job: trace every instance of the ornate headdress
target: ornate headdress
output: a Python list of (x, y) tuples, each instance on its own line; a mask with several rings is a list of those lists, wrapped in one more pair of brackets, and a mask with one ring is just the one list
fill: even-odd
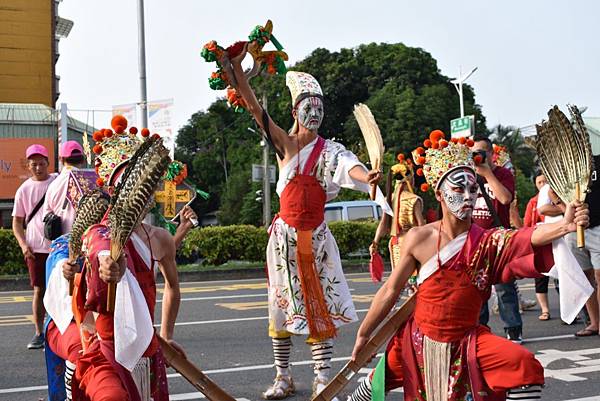
[[(317, 97), (323, 98), (323, 93), (319, 83), (313, 76), (307, 73), (294, 71), (288, 71), (286, 74), (286, 84), (290, 91), (292, 103), (292, 108), (295, 108), (299, 102), (308, 97), (316, 96)], [(290, 133), (292, 134), (297, 132), (298, 128), (298, 123), (296, 119)]]
[[(131, 127), (126, 131), (128, 122), (124, 116), (117, 115), (112, 118), (111, 123), (112, 129), (103, 129), (94, 133), (93, 138), (96, 142), (93, 151), (96, 155), (95, 162), (95, 169), (98, 175), (97, 185), (102, 186), (106, 185), (111, 186), (115, 184), (112, 181), (116, 172), (120, 170), (129, 160), (138, 148), (144, 142), (137, 136), (138, 130), (136, 127)], [(148, 137), (150, 132), (146, 127), (141, 130), (141, 137)]]
[(449, 141), (444, 139), (444, 133), (439, 130), (433, 130), (430, 135), (423, 143), (424, 147), (419, 147), (413, 151), (413, 159), (422, 167), (417, 170), (417, 175), (424, 176), (427, 182), (421, 185), (421, 191), (426, 192), (430, 187), (437, 190), (442, 180), (451, 172), (460, 168), (468, 168), (474, 171), (476, 161), (473, 160), (472, 154), (470, 149), (474, 144), (473, 139), (461, 138), (453, 138)]
[(390, 168), (394, 176), (398, 180), (405, 180), (411, 177), (414, 173), (414, 164), (410, 158), (406, 158), (404, 154), (400, 153), (397, 156), (397, 163)]
[(514, 169), (510, 156), (505, 147), (500, 145), (493, 145), (493, 161), (495, 165), (506, 168), (511, 170)]

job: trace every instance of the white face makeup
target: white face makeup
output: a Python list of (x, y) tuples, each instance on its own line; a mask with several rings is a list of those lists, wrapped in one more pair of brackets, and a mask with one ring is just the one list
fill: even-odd
[(320, 126), (323, 120), (324, 112), (323, 102), (321, 98), (312, 96), (302, 100), (297, 107), (297, 116), (299, 124), (312, 131), (317, 130)]
[(448, 210), (456, 217), (461, 220), (467, 219), (472, 213), (476, 201), (478, 188), (475, 176), (471, 170), (461, 169), (453, 172), (447, 176), (439, 187)]

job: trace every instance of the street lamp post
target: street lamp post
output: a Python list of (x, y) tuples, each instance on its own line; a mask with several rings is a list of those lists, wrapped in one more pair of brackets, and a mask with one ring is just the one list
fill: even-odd
[(459, 95), (460, 109), (461, 118), (464, 117), (464, 113), (463, 92), (463, 84), (477, 69), (477, 67), (473, 68), (471, 71), (464, 75), (462, 75), (462, 69), (463, 68), (459, 67), (459, 77), (451, 81), (457, 91)]
[(138, 48), (139, 64), (140, 86), (140, 93), (141, 97), (140, 101), (141, 115), (141, 127), (148, 127), (147, 97), (146, 74), (145, 38), (144, 6), (144, 0), (138, 0)]

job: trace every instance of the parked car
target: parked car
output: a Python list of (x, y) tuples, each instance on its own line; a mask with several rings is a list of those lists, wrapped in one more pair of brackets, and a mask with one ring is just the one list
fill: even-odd
[(346, 201), (329, 203), (325, 205), (325, 218), (326, 222), (337, 221), (375, 220), (379, 220), (382, 215), (382, 209), (376, 202), (368, 200), (360, 200), (358, 201)]

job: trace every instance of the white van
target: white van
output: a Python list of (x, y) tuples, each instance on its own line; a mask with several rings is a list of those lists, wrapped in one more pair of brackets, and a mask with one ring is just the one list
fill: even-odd
[(382, 215), (382, 209), (376, 202), (368, 200), (360, 200), (356, 201), (346, 201), (329, 203), (325, 205), (325, 222), (340, 221), (369, 220), (379, 220)]

